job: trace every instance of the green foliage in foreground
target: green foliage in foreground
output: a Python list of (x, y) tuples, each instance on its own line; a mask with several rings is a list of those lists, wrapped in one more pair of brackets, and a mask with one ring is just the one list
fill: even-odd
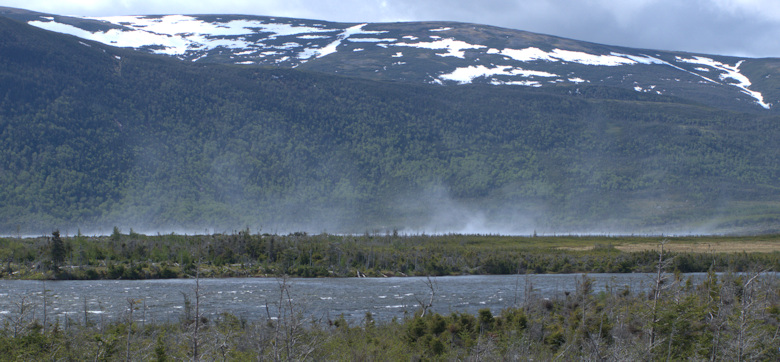
[(61, 238), (60, 245), (55, 241), (60, 237), (19, 239), (13, 238), (0, 238), (0, 259), (7, 264), (0, 271), (0, 277), (18, 279), (138, 279), (179, 278), (193, 274), (199, 264), (202, 277), (276, 276), (327, 277), (487, 274), (542, 273), (621, 273), (653, 271), (657, 258), (656, 251), (622, 252), (613, 246), (619, 244), (647, 244), (655, 247), (662, 241), (712, 244), (710, 253), (687, 252), (671, 253), (674, 257), (671, 269), (678, 272), (732, 271), (741, 272), (756, 268), (780, 271), (780, 252), (764, 253), (717, 253), (717, 243), (760, 240), (769, 243), (780, 243), (780, 235), (733, 237), (634, 237), (580, 236), (534, 237), (470, 235), (409, 235), (385, 234), (345, 235), (295, 233), (287, 235), (253, 234), (247, 230), (227, 235), (222, 234), (189, 236), (176, 234), (148, 236), (135, 233), (123, 234), (116, 228), (112, 236), (94, 237), (77, 236)]
[(148, 324), (128, 307), (121, 319), (113, 322), (70, 319), (58, 324), (43, 324), (22, 308), (5, 315), (0, 333), (0, 360), (84, 360), (107, 361), (130, 360), (159, 361), (182, 360), (233, 360), (237, 361), (282, 360), (411, 360), (598, 360), (602, 361), (659, 360), (777, 361), (780, 357), (780, 281), (776, 276), (726, 273), (720, 277), (711, 272), (703, 283), (693, 286), (689, 280), (657, 280), (660, 286), (647, 293), (637, 293), (628, 289), (612, 289), (599, 293), (592, 293), (592, 281), (584, 276), (574, 290), (559, 298), (547, 299), (532, 295), (521, 303), (496, 315), (486, 308), (475, 315), (456, 313), (445, 315), (431, 312), (427, 307), (404, 319), (378, 323), (368, 313), (362, 321), (332, 320), (310, 320), (303, 316), (306, 307), (284, 297), (287, 283), (280, 284), (280, 301), (269, 305), (269, 314), (246, 320), (224, 313), (212, 320), (193, 314), (184, 314), (179, 321), (165, 324)]

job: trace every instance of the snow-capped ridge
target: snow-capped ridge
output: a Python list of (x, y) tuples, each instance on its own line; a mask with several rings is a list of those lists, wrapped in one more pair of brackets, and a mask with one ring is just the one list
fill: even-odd
[[(352, 70), (360, 74), (372, 73), (378, 78), (414, 81), (437, 84), (468, 84), (476, 81), (497, 85), (531, 86), (536, 87), (560, 83), (573, 84), (586, 83), (620, 87), (644, 93), (681, 95), (676, 84), (692, 84), (730, 94), (735, 100), (747, 97), (763, 109), (772, 109), (772, 103), (739, 68), (747, 61), (732, 58), (643, 51), (549, 38), (547, 43), (541, 41), (545, 36), (526, 38), (523, 32), (515, 31), (516, 37), (508, 35), (494, 36), (483, 27), (456, 23), (374, 23), (346, 24), (296, 19), (231, 15), (187, 15), (84, 17), (71, 21), (62, 21), (63, 17), (34, 15), (27, 22), (37, 27), (119, 47), (125, 47), (195, 62), (217, 61), (250, 66), (269, 65), (294, 68), (302, 65), (323, 64), (316, 69), (347, 74)], [(701, 101), (708, 102), (708, 98), (699, 96)]]

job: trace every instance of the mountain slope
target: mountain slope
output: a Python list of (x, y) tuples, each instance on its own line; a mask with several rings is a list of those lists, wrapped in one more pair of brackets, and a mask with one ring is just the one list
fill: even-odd
[(407, 231), (517, 232), (639, 232), (772, 231), (780, 214), (780, 159), (778, 117), (743, 114), (678, 102), (670, 97), (582, 84), (575, 93), (566, 88), (497, 87), (479, 84), (450, 87), (348, 78), (308, 71), (189, 62), (112, 47), (34, 28), (18, 21), (0, 19), (0, 233), (46, 233), (54, 229), (110, 232), (111, 225), (143, 231), (228, 231), (250, 227), (275, 232), (299, 230), (349, 232), (395, 228)]
[(39, 27), (113, 45), (173, 56), (186, 61), (275, 66), (289, 68), (299, 68), (373, 79), (442, 84), (480, 83), (534, 87), (577, 86), (582, 84), (599, 85), (680, 97), (711, 106), (744, 111), (767, 111), (780, 100), (779, 59), (755, 59), (626, 48), (596, 44), (521, 31), (474, 24), (433, 22), (350, 24), (298, 19), (237, 15), (181, 15), (78, 18), (44, 14), (0, 7), (0, 14), (22, 20)]

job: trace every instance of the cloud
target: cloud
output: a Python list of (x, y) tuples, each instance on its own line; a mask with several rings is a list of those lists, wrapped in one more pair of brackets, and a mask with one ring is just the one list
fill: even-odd
[(746, 18), (768, 21), (780, 21), (780, 2), (773, 0), (712, 0), (713, 5), (717, 7), (721, 12), (725, 12), (733, 16), (741, 16)]

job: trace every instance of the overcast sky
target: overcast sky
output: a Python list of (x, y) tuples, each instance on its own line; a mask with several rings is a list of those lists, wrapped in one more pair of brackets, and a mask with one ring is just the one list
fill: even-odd
[(380, 22), (442, 20), (478, 23), (548, 34), (606, 44), (665, 50), (678, 50), (714, 54), (759, 57), (780, 57), (780, 0), (210, 0), (6, 0), (0, 5), (62, 15), (99, 16), (157, 14), (244, 14), (277, 16), (348, 22)]

